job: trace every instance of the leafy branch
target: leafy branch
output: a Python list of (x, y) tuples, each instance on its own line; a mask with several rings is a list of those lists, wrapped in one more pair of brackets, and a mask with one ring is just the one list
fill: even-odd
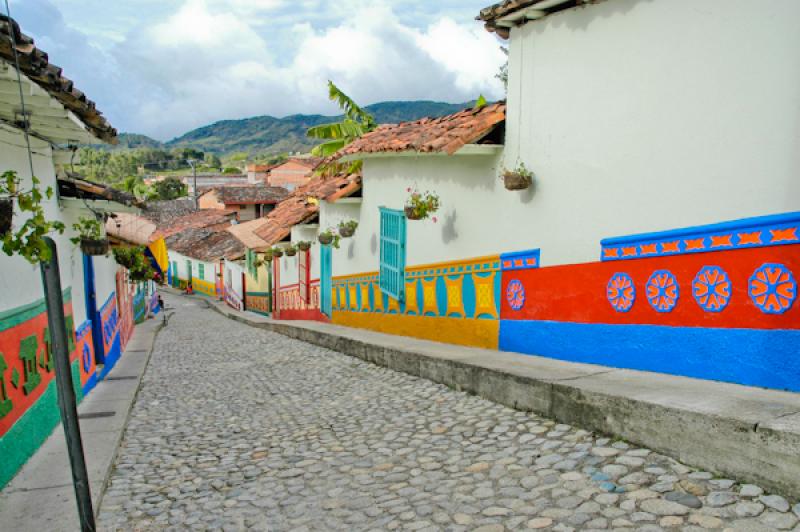
[(51, 232), (55, 231), (60, 234), (64, 232), (65, 227), (63, 223), (58, 221), (47, 221), (41, 203), (43, 199), (51, 199), (54, 193), (52, 187), (48, 187), (42, 192), (39, 186), (41, 181), (32, 175), (32, 185), (29, 191), (18, 191), (19, 181), (16, 172), (10, 170), (3, 173), (0, 177), (0, 198), (10, 202), (15, 199), (21, 213), (30, 213), (30, 215), (19, 229), (15, 231), (11, 227), (2, 236), (2, 246), (3, 252), (10, 256), (19, 255), (26, 259), (30, 264), (48, 261), (51, 257), (50, 249), (44, 241), (44, 237)]

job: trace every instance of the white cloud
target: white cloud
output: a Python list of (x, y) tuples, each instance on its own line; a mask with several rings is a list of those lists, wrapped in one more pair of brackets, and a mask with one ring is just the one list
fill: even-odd
[[(363, 105), (385, 100), (431, 99), (462, 103), (483, 93), (490, 98), (502, 97), (502, 87), (494, 77), (504, 59), (496, 39), (471, 19), (484, 2), (471, 0), (476, 6), (463, 8), (464, 16), (456, 21), (452, 14), (462, 12), (447, 1), (446, 16), (420, 0), (341, 0), (337, 2), (315, 0), (173, 0), (173, 7), (152, 21), (145, 17), (112, 40), (104, 39), (106, 49), (75, 63), (80, 72), (72, 77), (82, 89), (84, 79), (92, 79), (92, 88), (103, 87), (95, 93), (87, 91), (120, 130), (142, 132), (163, 140), (217, 120), (267, 114), (282, 116), (298, 113), (333, 113), (337, 111), (327, 99), (326, 82), (330, 78)], [(58, 11), (48, 0), (31, 0), (47, 11)], [(86, 35), (81, 46), (89, 50), (93, 32), (80, 28)], [(128, 6), (114, 16), (127, 20), (133, 13)], [(95, 26), (107, 32), (110, 24), (103, 18)], [(103, 60), (92, 69), (86, 67), (87, 62)], [(81, 20), (67, 20), (75, 29)]]

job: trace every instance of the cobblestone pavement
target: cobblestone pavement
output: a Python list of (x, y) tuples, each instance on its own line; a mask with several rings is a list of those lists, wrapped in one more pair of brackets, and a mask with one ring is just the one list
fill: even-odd
[(692, 469), (662, 455), (454, 391), (434, 383), (378, 367), (344, 355), (230, 321), (196, 301), (172, 295), (167, 303), (177, 308), (167, 328), (159, 335), (100, 513), (100, 530), (222, 529), (227, 530), (468, 530), (495, 531), (525, 529), (572, 530), (607, 529), (655, 531), (730, 528), (749, 531), (780, 529), (799, 531), (800, 506), (759, 488)]

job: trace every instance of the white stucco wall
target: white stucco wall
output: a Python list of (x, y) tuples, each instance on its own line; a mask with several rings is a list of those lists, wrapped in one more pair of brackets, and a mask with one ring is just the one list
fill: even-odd
[(505, 165), (514, 166), (519, 158), (536, 173), (536, 192), (501, 192), (490, 206), (495, 221), (492, 233), (498, 249), (523, 246), (542, 248), (542, 264), (574, 263), (598, 259), (600, 238), (703, 224), (739, 218), (800, 210), (800, 61), (796, 60), (800, 44), (800, 2), (793, 0), (770, 1), (612, 0), (556, 14), (511, 30)]
[(319, 228), (319, 224), (313, 224), (309, 225), (301, 225), (292, 227), (291, 237), (292, 243), (295, 244), (300, 241), (307, 241), (312, 243), (311, 247), (309, 251), (310, 255), (310, 276), (311, 280), (316, 280), (320, 278), (320, 245), (317, 239)]
[(243, 297), (242, 275), (244, 270), (238, 262), (226, 260), (224, 261), (225, 269), (225, 274), (224, 278), (225, 286), (230, 286), (238, 296)]
[[(219, 269), (218, 264), (213, 262), (201, 261), (197, 259), (177, 252), (173, 250), (168, 250), (169, 262), (177, 261), (179, 279), (188, 279), (190, 273), (187, 268), (187, 260), (191, 261), (191, 277), (194, 279), (200, 279), (212, 283), (216, 283), (216, 273)], [(204, 273), (202, 277), (200, 275), (200, 270), (199, 266), (202, 262), (204, 266)]]
[(496, 175), (499, 156), (429, 156), (368, 159), (364, 162), (363, 197), (360, 204), (324, 204), (321, 213), (325, 215), (325, 221), (351, 217), (358, 219), (360, 225), (352, 238), (342, 240), (339, 250), (333, 249), (333, 275), (338, 276), (379, 270), (379, 207), (402, 210), (410, 187), (437, 193), (441, 199), (441, 208), (436, 214), (437, 222), (427, 220), (407, 222), (407, 254), (406, 261), (408, 266), (481, 256), (500, 252), (528, 249), (533, 242), (522, 237), (522, 228), (515, 228), (517, 234), (504, 239), (497, 229), (498, 217), (506, 216), (508, 204), (518, 203), (519, 199), (506, 191)]
[[(17, 256), (10, 257), (0, 251), (0, 295), (0, 311), (12, 309), (32, 302), (44, 297), (41, 281), (40, 269)], [(27, 191), (31, 186), (31, 178), (25, 141), (21, 132), (0, 126), (0, 160), (2, 164), (0, 171), (15, 170), (20, 180), (20, 188)], [(55, 189), (55, 175), (52, 160), (52, 151), (47, 144), (35, 138), (30, 138), (33, 155), (34, 172), (40, 180), (42, 189), (50, 186)], [(69, 263), (65, 238), (53, 235), (57, 243), (61, 268), (62, 288), (70, 286), (72, 273)], [(42, 202), (47, 219), (60, 221), (61, 217), (55, 196)], [(13, 228), (19, 228), (26, 219), (21, 217), (15, 201), (14, 208)]]

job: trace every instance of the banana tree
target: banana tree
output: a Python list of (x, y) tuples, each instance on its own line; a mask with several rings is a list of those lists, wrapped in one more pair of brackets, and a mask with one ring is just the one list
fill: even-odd
[[(328, 81), (329, 100), (335, 101), (344, 112), (344, 119), (339, 122), (318, 125), (307, 129), (307, 136), (320, 139), (325, 141), (313, 148), (311, 154), (320, 157), (328, 157), (365, 134), (375, 129), (377, 125), (372, 115), (360, 107), (331, 81)], [(360, 170), (361, 161), (356, 161), (349, 165), (343, 165), (335, 163), (328, 163), (317, 169), (318, 173), (330, 174), (345, 170), (351, 173)]]

